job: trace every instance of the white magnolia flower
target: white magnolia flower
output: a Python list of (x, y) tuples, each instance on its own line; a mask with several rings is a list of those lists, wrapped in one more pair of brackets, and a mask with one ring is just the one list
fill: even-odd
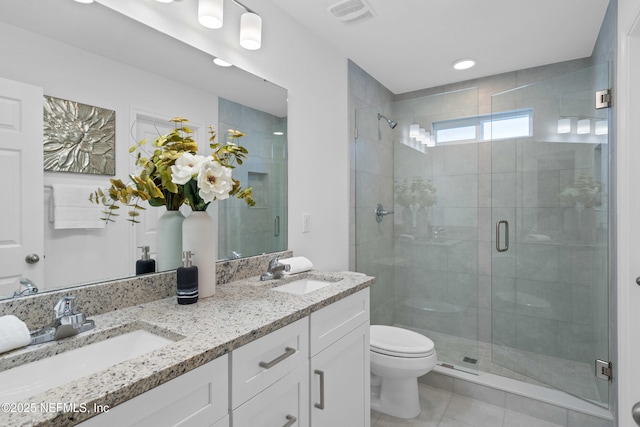
[(230, 168), (223, 166), (215, 160), (206, 160), (201, 166), (197, 181), (199, 190), (199, 196), (207, 203), (211, 202), (215, 199), (221, 200), (229, 198), (229, 192), (233, 189), (232, 172)]
[(176, 184), (183, 185), (190, 181), (192, 177), (197, 176), (200, 171), (202, 165), (206, 160), (205, 156), (198, 155), (194, 155), (188, 152), (184, 152), (175, 162), (175, 163), (171, 168), (172, 181)]

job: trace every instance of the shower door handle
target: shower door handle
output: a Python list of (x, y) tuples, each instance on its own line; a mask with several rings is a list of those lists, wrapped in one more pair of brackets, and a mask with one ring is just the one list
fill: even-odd
[[(496, 250), (499, 252), (504, 252), (508, 251), (509, 247), (509, 222), (505, 220), (501, 220), (496, 223)], [(505, 233), (505, 243), (504, 247), (501, 247), (501, 225), (504, 225)]]
[(274, 221), (274, 237), (279, 237), (280, 233), (280, 218), (279, 216), (275, 216)]

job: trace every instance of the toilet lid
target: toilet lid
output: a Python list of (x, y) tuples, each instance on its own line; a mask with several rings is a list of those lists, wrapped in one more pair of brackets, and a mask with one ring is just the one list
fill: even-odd
[(396, 327), (381, 325), (372, 325), (370, 328), (370, 344), (371, 350), (375, 352), (392, 356), (405, 357), (425, 357), (433, 354), (435, 350), (433, 341), (421, 334), (408, 330)]

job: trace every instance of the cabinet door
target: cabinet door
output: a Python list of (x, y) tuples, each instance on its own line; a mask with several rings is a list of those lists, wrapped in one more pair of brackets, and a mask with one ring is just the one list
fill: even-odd
[(363, 323), (369, 321), (370, 315), (370, 300), (369, 287), (310, 314), (310, 357), (314, 356), (327, 347), (332, 344)]
[(310, 371), (311, 377), (311, 427), (343, 426), (356, 427), (369, 427), (370, 420), (369, 322), (363, 324), (312, 358)]
[(308, 374), (309, 362), (306, 361), (295, 370), (236, 409), (232, 413), (232, 427), (278, 427), (282, 426), (293, 427), (309, 427), (309, 379)]
[(228, 415), (228, 356), (224, 355), (214, 360), (112, 408), (107, 408), (107, 412), (95, 416), (80, 424), (83, 427), (126, 426), (135, 427), (159, 426), (192, 427), (213, 426), (228, 426), (228, 418), (225, 425), (224, 417)]

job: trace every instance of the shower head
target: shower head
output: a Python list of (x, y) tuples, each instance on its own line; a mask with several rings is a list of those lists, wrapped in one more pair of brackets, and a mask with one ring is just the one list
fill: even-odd
[(395, 121), (393, 121), (391, 120), (385, 116), (379, 113), (378, 114), (378, 119), (379, 121), (382, 117), (386, 121), (391, 129), (393, 129), (399, 124)]

